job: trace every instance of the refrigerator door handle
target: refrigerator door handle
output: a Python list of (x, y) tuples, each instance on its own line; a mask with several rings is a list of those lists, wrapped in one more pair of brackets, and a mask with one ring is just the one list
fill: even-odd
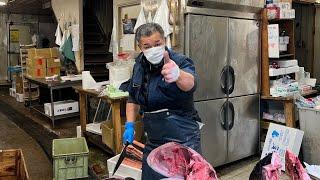
[(231, 66), (229, 66), (229, 72), (228, 70), (230, 81), (231, 79), (231, 84), (232, 85), (228, 86), (228, 94), (232, 94), (234, 90), (235, 84), (235, 72), (233, 67)]
[(228, 105), (228, 101), (224, 103), (220, 110), (220, 119), (221, 125), (224, 130), (228, 130), (227, 117), (227, 111)]
[(227, 75), (229, 67), (228, 65), (226, 66), (222, 69), (222, 71), (220, 75), (220, 83), (221, 89), (224, 94), (228, 94), (227, 83), (228, 85), (227, 80)]
[(232, 112), (231, 113), (231, 122), (228, 122), (228, 130), (231, 130), (234, 126), (235, 116), (235, 112), (233, 103), (229, 102), (228, 105), (228, 111)]

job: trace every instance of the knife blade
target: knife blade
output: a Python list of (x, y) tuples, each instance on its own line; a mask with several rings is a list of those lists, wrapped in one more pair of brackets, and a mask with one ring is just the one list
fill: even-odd
[(113, 172), (112, 176), (114, 176), (115, 172), (116, 172), (126, 156), (126, 150), (129, 144), (129, 142), (126, 142), (125, 146), (123, 147), (125, 148), (123, 148), (118, 160), (114, 169)]

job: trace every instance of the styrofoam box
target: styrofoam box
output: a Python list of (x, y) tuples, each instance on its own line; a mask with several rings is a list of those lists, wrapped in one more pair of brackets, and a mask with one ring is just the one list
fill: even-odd
[[(54, 114), (55, 116), (60, 115), (66, 114), (79, 112), (79, 106), (78, 101), (71, 100), (67, 100), (65, 101), (60, 101), (54, 102)], [(51, 107), (51, 103), (45, 103), (44, 106), (44, 110), (46, 115), (51, 116), (52, 116)]]
[(12, 88), (10, 88), (9, 91), (10, 96), (16, 98), (16, 90)]
[(273, 68), (269, 68), (269, 76), (272, 76), (270, 77), (275, 76), (284, 75), (286, 73), (285, 68), (281, 68), (277, 69)]
[(269, 77), (282, 75), (294, 73), (299, 71), (299, 66), (292, 66), (294, 67), (281, 68), (277, 69), (273, 68), (269, 68), (269, 76), (271, 76)]
[(295, 17), (295, 9), (291, 9), (289, 10), (285, 9), (281, 9), (280, 12), (280, 19), (294, 19)]
[(298, 61), (296, 60), (280, 60), (282, 61), (277, 61), (277, 63), (281, 68), (285, 68), (294, 66), (298, 66)]
[(276, 3), (272, 3), (277, 7), (278, 7), (282, 10), (286, 9), (284, 10), (290, 10), (292, 7), (291, 3), (287, 2), (280, 2)]
[(16, 101), (19, 102), (24, 102), (24, 94), (22, 94), (16, 93)]
[[(136, 180), (141, 180), (142, 171), (141, 169), (137, 169), (126, 165), (125, 164), (121, 164), (113, 177), (118, 178), (123, 178), (130, 177)], [(113, 171), (120, 156), (120, 154), (119, 154), (107, 160), (107, 165), (109, 173), (109, 176), (111, 179)]]

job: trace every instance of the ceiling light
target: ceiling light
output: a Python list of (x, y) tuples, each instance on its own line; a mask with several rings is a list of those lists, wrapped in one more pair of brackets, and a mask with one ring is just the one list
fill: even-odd
[(3, 6), (7, 4), (7, 0), (0, 0), (0, 6)]

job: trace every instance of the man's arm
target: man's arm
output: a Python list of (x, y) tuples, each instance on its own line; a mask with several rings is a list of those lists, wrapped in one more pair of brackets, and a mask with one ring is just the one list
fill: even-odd
[(133, 122), (135, 121), (139, 111), (140, 106), (136, 104), (132, 103), (129, 103), (129, 101), (126, 105), (126, 114), (127, 122)]
[(180, 75), (177, 81), (176, 82), (177, 86), (183, 91), (187, 92), (191, 90), (194, 87), (195, 83), (194, 76), (191, 74), (184, 71), (180, 69)]

